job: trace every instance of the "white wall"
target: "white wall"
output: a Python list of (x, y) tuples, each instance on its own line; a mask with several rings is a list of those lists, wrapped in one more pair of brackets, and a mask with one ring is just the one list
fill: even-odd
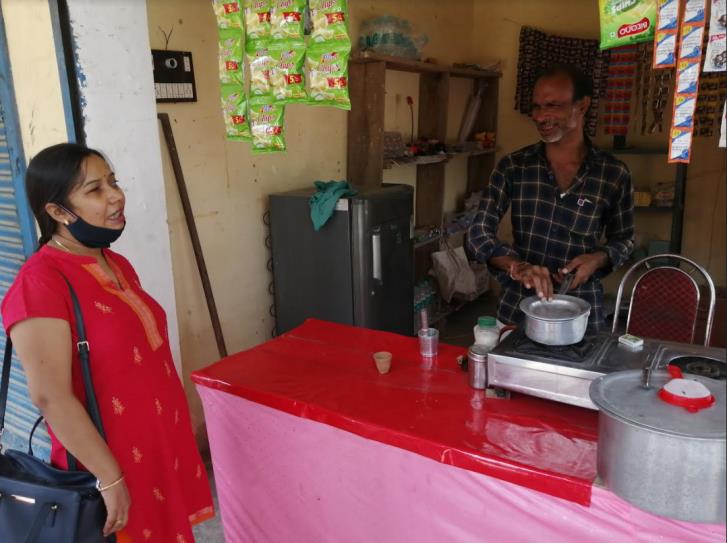
[(81, 89), (87, 144), (105, 152), (111, 160), (127, 196), (127, 226), (123, 235), (113, 248), (131, 260), (139, 275), (143, 286), (166, 309), (171, 348), (177, 370), (181, 372), (178, 326), (174, 290), (166, 204), (151, 61), (145, 0), (117, 0), (103, 2), (103, 9), (99, 9), (99, 2), (94, 0), (68, 0), (69, 9), (77, 50), (79, 78), (82, 82)]

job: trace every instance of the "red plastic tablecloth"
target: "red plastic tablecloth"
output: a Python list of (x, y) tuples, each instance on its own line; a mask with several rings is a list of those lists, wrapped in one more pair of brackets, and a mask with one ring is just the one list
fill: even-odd
[[(467, 374), (456, 365), (456, 357), (465, 352), (462, 348), (440, 344), (438, 359), (431, 365), (419, 356), (417, 339), (392, 334), (309, 319), (300, 327), (250, 350), (232, 355), (192, 375), (192, 380), (200, 385), (230, 393), (288, 413), (327, 424), (452, 465), (484, 474), (586, 505), (590, 504), (591, 486), (596, 474), (597, 412), (521, 395), (514, 395), (509, 399), (486, 398), (483, 392), (469, 388)], [(390, 351), (393, 355), (391, 372), (382, 376), (377, 372), (372, 356), (375, 351)]]

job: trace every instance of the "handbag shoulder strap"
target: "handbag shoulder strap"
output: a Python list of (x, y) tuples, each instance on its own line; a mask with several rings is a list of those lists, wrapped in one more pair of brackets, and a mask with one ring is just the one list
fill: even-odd
[[(85, 327), (79, 302), (76, 293), (67, 278), (62, 276), (68, 286), (73, 304), (78, 337), (77, 348), (79, 353), (86, 396), (86, 406), (90, 417), (97, 430), (104, 440), (106, 439), (91, 377), (89, 354), (90, 348), (86, 336)], [(0, 385), (0, 438), (3, 432), (9, 385), (9, 381), (12, 357), (12, 343), (10, 337), (6, 334), (6, 343)], [(76, 460), (68, 453), (69, 469), (75, 469)]]

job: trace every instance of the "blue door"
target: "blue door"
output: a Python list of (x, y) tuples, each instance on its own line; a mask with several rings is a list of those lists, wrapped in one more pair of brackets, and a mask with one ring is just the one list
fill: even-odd
[[(28, 207), (24, 187), (25, 159), (22, 147), (7, 49), (4, 21), (0, 10), (0, 299), (4, 297), (25, 259), (34, 251), (36, 234), (34, 221)], [(9, 394), (2, 445), (6, 447), (23, 449), (27, 448), (27, 438), (38, 413), (29, 400), (26, 381), (21, 367), (17, 359), (13, 356)], [(35, 436), (33, 444), (34, 451), (38, 456), (47, 457), (50, 451), (50, 441), (42, 424)], [(6, 338), (4, 328), (0, 326), (0, 347), (4, 353)]]

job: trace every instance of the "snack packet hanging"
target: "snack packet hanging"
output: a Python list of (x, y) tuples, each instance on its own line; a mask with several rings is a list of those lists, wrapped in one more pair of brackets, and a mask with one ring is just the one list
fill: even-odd
[(309, 0), (312, 29), (310, 37), (311, 41), (315, 43), (329, 42), (333, 41), (350, 43), (348, 32), (348, 12), (346, 0)]
[(285, 108), (284, 104), (276, 103), (271, 96), (262, 96), (250, 98), (250, 126), (252, 137), (252, 149), (253, 153), (263, 153), (284, 151), (286, 148), (283, 130), (284, 116), (284, 112)]
[(272, 58), (272, 67), (270, 71), (270, 82), (274, 98), (279, 102), (289, 103), (296, 102), (307, 102), (307, 96), (305, 87), (304, 66), (306, 47), (302, 40), (285, 40), (276, 42), (270, 42), (269, 51)]
[(306, 54), (306, 80), (309, 103), (315, 105), (329, 105), (350, 111), (350, 102), (348, 88), (348, 62), (350, 54), (350, 45), (340, 43), (331, 43), (329, 44), (316, 44), (310, 45)]
[(224, 119), (227, 140), (238, 141), (250, 141), (251, 135), (248, 119), (247, 102), (243, 85), (232, 84), (221, 86), (221, 103)]
[(257, 41), (247, 41), (246, 55), (249, 67), (250, 77), (250, 96), (256, 96), (269, 95), (271, 92), (270, 79), (270, 74), (273, 64), (273, 59), (270, 53), (268, 40), (261, 40)]
[(272, 0), (271, 17), (271, 35), (273, 39), (304, 39), (304, 15), (306, 4), (306, 0)]
[(653, 40), (657, 11), (657, 0), (599, 0), (600, 38), (600, 49), (606, 49)]
[(218, 41), (219, 51), (218, 56), (219, 76), (221, 84), (229, 84), (234, 83), (242, 85), (244, 81), (244, 72), (243, 49), (244, 38), (242, 29), (238, 28), (229, 28), (225, 29), (218, 29)]
[(221, 29), (225, 28), (235, 28), (239, 29), (243, 28), (243, 22), (241, 5), (239, 0), (213, 0), (213, 8), (217, 21), (217, 27)]
[(247, 36), (249, 40), (255, 40), (270, 38), (270, 20), (271, 0), (243, 0), (244, 10), (244, 19)]

